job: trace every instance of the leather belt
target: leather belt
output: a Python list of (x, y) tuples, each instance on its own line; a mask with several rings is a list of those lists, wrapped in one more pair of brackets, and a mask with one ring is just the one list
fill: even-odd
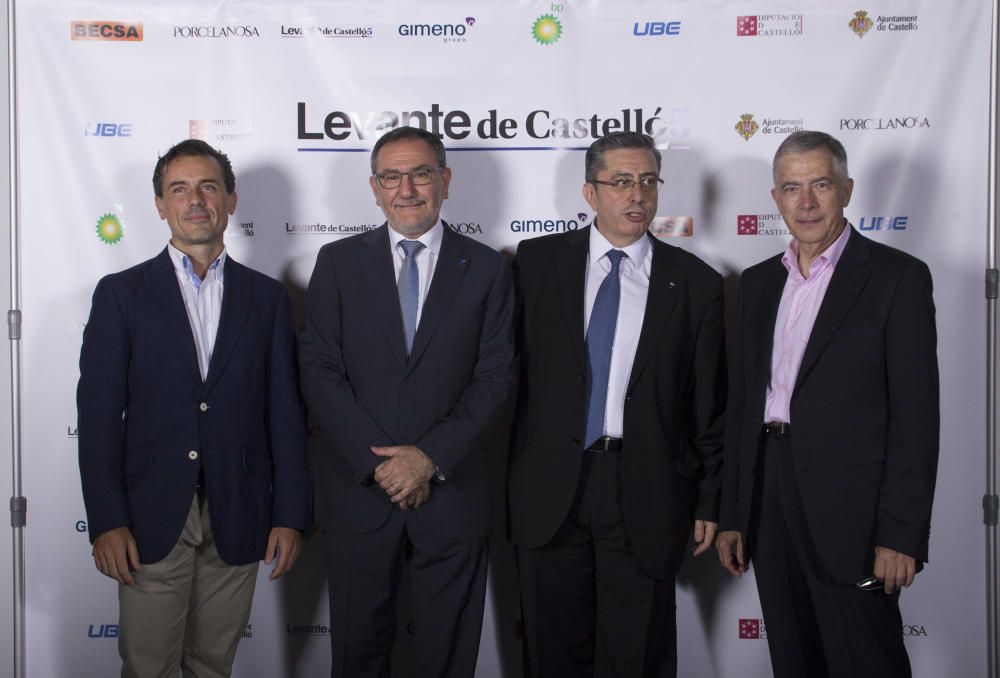
[(616, 453), (622, 452), (622, 438), (614, 438), (607, 436), (602, 436), (585, 450), (589, 452)]
[(763, 425), (762, 430), (762, 435), (773, 437), (782, 437), (790, 435), (791, 431), (790, 423), (780, 422), (769, 422)]

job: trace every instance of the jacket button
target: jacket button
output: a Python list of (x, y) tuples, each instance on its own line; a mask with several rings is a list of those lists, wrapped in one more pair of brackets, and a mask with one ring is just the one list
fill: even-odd
[(193, 461), (193, 460), (197, 460), (199, 455), (197, 451), (192, 450), (188, 452), (188, 458)]
[(207, 403), (203, 402), (199, 404), (199, 408), (202, 413), (203, 412), (207, 411), (209, 409), (209, 405)]

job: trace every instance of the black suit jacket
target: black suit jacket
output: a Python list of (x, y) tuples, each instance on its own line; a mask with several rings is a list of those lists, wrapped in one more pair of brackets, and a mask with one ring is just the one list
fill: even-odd
[[(624, 415), (622, 499), (626, 528), (642, 567), (657, 578), (674, 577), (681, 561), (694, 517), (714, 521), (717, 514), (719, 464), (721, 460), (725, 364), (723, 336), (723, 293), (721, 277), (695, 256), (651, 238), (653, 256), (648, 295), (641, 332), (627, 390)], [(516, 544), (528, 547), (541, 547), (553, 537), (566, 518), (574, 498), (583, 454), (582, 443), (586, 405), (584, 326), (585, 273), (590, 228), (521, 241), (514, 264), (518, 304), (517, 335), (520, 354), (520, 384), (509, 463), (509, 514), (511, 535)]]
[(157, 257), (100, 280), (94, 293), (91, 313), (83, 335), (78, 391), (79, 462), (91, 541), (106, 530), (124, 526), (132, 531), (143, 564), (163, 559), (179, 538), (192, 502), (200, 466), (204, 465), (209, 512), (219, 556), (229, 564), (247, 564), (263, 558), (270, 527), (307, 528), (311, 506), (304, 417), (295, 370), (294, 339), (288, 294), (280, 283), (227, 258), (224, 266), (224, 293), (219, 325), (207, 377), (202, 381), (190, 325), (171, 259), (165, 248)]
[(407, 359), (402, 319), (386, 224), (379, 229), (325, 245), (320, 251), (309, 286), (307, 320), (301, 339), (302, 386), (309, 408), (321, 434), (318, 479), (325, 492), (316, 514), (322, 526), (348, 532), (369, 532), (384, 524), (393, 506), (385, 492), (370, 480), (374, 469), (383, 459), (371, 453), (370, 446), (414, 444), (430, 457), (448, 480), (433, 487), (429, 501), (415, 511), (428, 531), (444, 537), (480, 536), (489, 533), (491, 504), (485, 450), (512, 396), (514, 381), (512, 321), (513, 299), (509, 261), (501, 254), (445, 226), (440, 253), (414, 339), (412, 353)]
[[(875, 546), (885, 546), (925, 562), (939, 444), (939, 392), (931, 276), (924, 263), (907, 254), (865, 238), (853, 229), (832, 277), (807, 344), (790, 403), (792, 458), (807, 525), (825, 572), (816, 573), (849, 584), (871, 574)], [(759, 441), (770, 369), (775, 320), (787, 273), (779, 254), (743, 272), (731, 350), (730, 394), (727, 416), (721, 529), (735, 529), (748, 536)], [(752, 555), (752, 533), (746, 547)]]

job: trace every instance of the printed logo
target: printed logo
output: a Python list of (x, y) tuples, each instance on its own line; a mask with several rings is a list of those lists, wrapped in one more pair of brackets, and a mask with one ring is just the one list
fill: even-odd
[(737, 36), (757, 36), (757, 16), (737, 16)]
[(286, 623), (286, 634), (292, 636), (330, 636), (331, 630), (329, 626), (324, 624), (307, 625), (303, 625)]
[(252, 134), (252, 123), (231, 119), (215, 119), (213, 120), (189, 120), (189, 138), (198, 139), (209, 142), (222, 142), (239, 141), (249, 138)]
[(788, 235), (789, 232), (780, 213), (771, 213), (769, 214), (743, 214), (737, 215), (737, 236), (757, 236)]
[(562, 35), (562, 25), (558, 18), (550, 14), (544, 14), (536, 18), (532, 26), (531, 33), (536, 42), (544, 46), (552, 45), (560, 39)]
[(426, 37), (441, 38), (445, 42), (465, 42), (467, 30), (475, 25), (476, 21), (474, 17), (465, 17), (464, 23), (446, 24), (403, 24), (398, 26), (397, 31), (400, 36), (421, 38)]
[(78, 520), (75, 524), (75, 528), (78, 533), (83, 533), (87, 532), (88, 528), (86, 521), (82, 520)]
[(79, 432), (77, 426), (71, 426), (67, 425), (66, 430), (67, 438), (75, 439), (79, 437)]
[(483, 235), (483, 230), (481, 224), (473, 222), (448, 222), (449, 227), (455, 232), (467, 235)]
[(852, 32), (856, 34), (859, 38), (863, 38), (866, 33), (873, 27), (874, 23), (869, 17), (867, 11), (859, 10), (854, 13), (854, 17), (848, 24)]
[(252, 623), (248, 623), (246, 626), (244, 631), (241, 638), (248, 639), (253, 638)]
[(91, 639), (104, 639), (117, 638), (119, 634), (119, 624), (103, 624), (95, 625), (91, 624), (88, 626), (87, 637)]
[(204, 25), (202, 26), (173, 26), (173, 38), (261, 38), (257, 26), (249, 25)]
[(902, 627), (902, 633), (904, 637), (928, 637), (928, 633), (923, 625), (916, 625), (904, 624)]
[(735, 131), (747, 141), (759, 130), (759, 124), (753, 119), (753, 115), (748, 113), (741, 114), (740, 121), (735, 124)]
[(106, 213), (99, 218), (96, 224), (96, 232), (99, 239), (106, 244), (111, 245), (117, 244), (123, 238), (124, 232), (124, 226), (118, 217), (114, 214), (110, 213)]
[(795, 119), (775, 118), (763, 118), (759, 123), (754, 120), (753, 114), (745, 113), (740, 116), (740, 121), (736, 123), (735, 128), (736, 132), (747, 141), (759, 131), (763, 134), (789, 134), (803, 129), (804, 122), (802, 118)]
[(868, 217), (861, 217), (858, 223), (858, 229), (862, 231), (880, 231), (884, 230), (903, 231), (907, 230), (909, 216), (894, 216), (890, 217), (884, 216), (870, 216)]
[(905, 116), (890, 118), (864, 118), (840, 119), (840, 129), (852, 131), (865, 130), (874, 130), (879, 131), (884, 130), (926, 128), (930, 128), (929, 119), (925, 116)]
[(129, 41), (143, 41), (143, 24), (138, 22), (99, 21), (76, 20), (71, 22), (71, 40)]
[(344, 235), (367, 232), (371, 231), (379, 227), (379, 224), (329, 224), (320, 222), (296, 224), (297, 223), (285, 222), (285, 235), (292, 235), (314, 234), (333, 235)]
[(246, 222), (240, 222), (234, 225), (231, 222), (225, 232), (225, 238), (235, 237), (239, 238), (246, 237), (254, 237), (254, 221), (250, 221)]
[(753, 15), (737, 16), (736, 35), (742, 37), (784, 37), (801, 35), (803, 31), (802, 26), (802, 14), (769, 14), (765, 15)]
[(650, 225), (649, 230), (653, 236), (659, 238), (674, 237), (688, 237), (693, 236), (693, 226), (694, 222), (693, 217), (687, 216), (666, 216), (664, 217), (654, 217)]
[(306, 26), (291, 26), (281, 25), (281, 38), (290, 38), (318, 37), (329, 38), (370, 38), (373, 34), (373, 27), (345, 27), (337, 26), (333, 27), (316, 25)]
[(96, 123), (87, 123), (85, 127), (85, 136), (106, 137), (132, 137), (132, 123), (120, 123), (98, 122)]
[(765, 624), (763, 619), (740, 618), (739, 621), (739, 639), (746, 639), (759, 640), (767, 638)]
[(648, 21), (640, 28), (640, 22), (635, 22), (632, 33), (636, 36), (671, 36), (680, 34), (681, 21), (671, 21), (667, 22), (659, 21)]
[(578, 230), (582, 224), (586, 225), (589, 218), (588, 213), (580, 212), (575, 218), (565, 219), (553, 219), (549, 218), (543, 219), (529, 218), (517, 219), (510, 221), (510, 231), (517, 233), (532, 233), (536, 234), (562, 232)]

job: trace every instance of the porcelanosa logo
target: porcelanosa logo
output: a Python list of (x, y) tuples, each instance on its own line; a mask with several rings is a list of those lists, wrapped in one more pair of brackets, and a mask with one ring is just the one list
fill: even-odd
[(737, 236), (759, 236), (788, 235), (789, 232), (780, 213), (771, 213), (769, 214), (741, 214), (737, 216)]
[(565, 219), (561, 218), (520, 218), (512, 220), (509, 225), (512, 232), (519, 233), (540, 234), (573, 231), (587, 225), (589, 217), (587, 213), (581, 212), (574, 218)]
[(318, 221), (302, 223), (285, 222), (285, 235), (349, 235), (371, 231), (379, 227), (379, 224), (370, 223), (366, 224), (361, 224), (327, 223)]
[(737, 36), (744, 37), (784, 37), (802, 35), (802, 14), (768, 14), (766, 15), (749, 15), (737, 17)]
[(402, 24), (398, 26), (397, 31), (400, 36), (410, 38), (432, 38), (448, 43), (465, 42), (467, 33), (476, 24), (476, 18), (466, 16), (463, 22), (451, 24)]
[(851, 131), (873, 131), (896, 130), (920, 128), (929, 128), (930, 124), (927, 116), (917, 115), (913, 116), (881, 117), (877, 118), (846, 118), (840, 120), (840, 129)]
[(222, 25), (178, 26), (173, 26), (173, 38), (260, 38), (258, 28), (253, 25), (226, 24)]
[(477, 222), (467, 222), (469, 221), (456, 222), (448, 221), (447, 224), (454, 232), (466, 235), (483, 235), (483, 228), (481, 224)]
[(71, 40), (129, 41), (143, 41), (143, 24), (139, 22), (126, 22), (105, 20), (101, 21), (93, 20), (77, 20), (71, 22)]
[(759, 122), (754, 119), (754, 115), (750, 113), (745, 113), (740, 115), (740, 119), (735, 125), (735, 131), (747, 141), (759, 131), (763, 134), (789, 134), (803, 129), (804, 122), (802, 118), (791, 119), (787, 118), (764, 118)]

